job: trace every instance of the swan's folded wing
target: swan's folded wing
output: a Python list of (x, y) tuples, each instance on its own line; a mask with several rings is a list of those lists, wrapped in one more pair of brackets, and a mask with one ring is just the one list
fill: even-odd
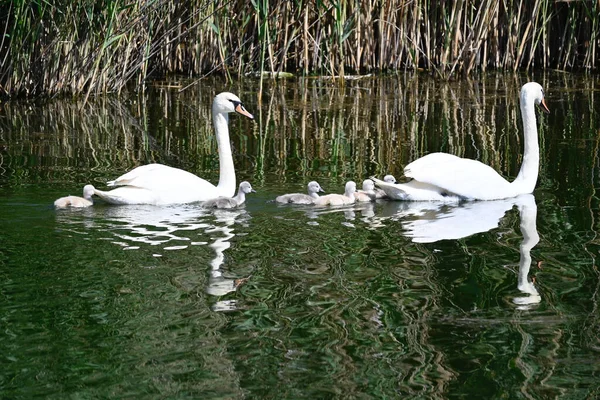
[(492, 168), (478, 161), (458, 157), (444, 153), (432, 153), (417, 160), (407, 165), (404, 171), (406, 176), (421, 182), (430, 184), (466, 199), (489, 200), (506, 198), (514, 195), (509, 183)]
[(173, 174), (177, 174), (177, 171), (185, 172), (185, 171), (159, 164), (149, 164), (147, 165), (139, 166), (115, 179), (115, 180), (107, 182), (107, 186), (129, 186), (146, 187), (150, 184), (151, 185), (157, 180), (162, 181), (165, 176), (169, 177)]
[(407, 177), (411, 177), (412, 172), (438, 168), (443, 164), (451, 164), (461, 160), (461, 158), (452, 154), (437, 152), (435, 153), (431, 153), (417, 159), (405, 166), (404, 172)]
[[(117, 189), (124, 187), (135, 189), (143, 189), (151, 193), (155, 199), (153, 204), (164, 204), (187, 203), (197, 201), (202, 201), (217, 197), (226, 193), (221, 193), (216, 190), (215, 186), (203, 179), (193, 174), (183, 170), (159, 164), (150, 164), (144, 166), (138, 167), (111, 182), (110, 186), (117, 186)], [(134, 191), (130, 193), (139, 193)]]
[(138, 167), (131, 171), (108, 183), (108, 186), (131, 186), (151, 190), (159, 191), (172, 190), (180, 191), (185, 190), (198, 190), (204, 188), (207, 190), (214, 189), (214, 185), (195, 175), (187, 171), (159, 164), (151, 164)]

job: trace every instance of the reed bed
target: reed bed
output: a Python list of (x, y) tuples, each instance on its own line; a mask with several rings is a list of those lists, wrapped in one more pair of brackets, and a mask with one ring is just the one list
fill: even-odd
[(3, 2), (0, 6), (0, 94), (7, 96), (28, 96), (66, 94), (91, 95), (107, 92), (119, 92), (129, 85), (141, 91), (147, 78), (176, 74), (191, 76), (219, 74), (231, 79), (249, 74), (259, 76), (261, 80), (278, 77), (287, 72), (296, 75), (324, 75), (341, 78), (351, 74), (359, 74), (425, 70), (443, 79), (469, 75), (489, 69), (510, 70), (551, 68), (555, 69), (597, 71), (600, 46), (600, 3), (596, 0), (569, 1), (535, 0), (528, 2), (513, 0), (467, 0), (433, 2), (426, 0), (400, 0), (360, 1), (264, 0), (216, 2), (206, 0), (170, 1), (63, 0), (52, 2), (32, 0)]

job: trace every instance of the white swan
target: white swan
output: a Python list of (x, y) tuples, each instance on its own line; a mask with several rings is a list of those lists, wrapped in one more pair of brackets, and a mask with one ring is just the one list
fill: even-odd
[(245, 202), (245, 195), (250, 193), (254, 193), (256, 192), (252, 187), (250, 183), (246, 181), (240, 183), (238, 191), (236, 196), (232, 197), (228, 197), (222, 196), (207, 201), (201, 204), (206, 208), (211, 208), (228, 209), (235, 208), (241, 205)]
[(356, 202), (370, 202), (375, 201), (376, 195), (374, 183), (371, 179), (363, 180), (363, 185), (362, 190), (357, 191), (354, 195)]
[(230, 197), (234, 195), (236, 187), (236, 179), (230, 143), (228, 125), (228, 114), (235, 112), (253, 120), (253, 116), (244, 107), (240, 99), (232, 93), (225, 92), (217, 95), (214, 99), (212, 106), (212, 113), (213, 123), (217, 139), (220, 171), (219, 182), (216, 186), (193, 174), (183, 170), (159, 164), (151, 164), (138, 167), (106, 184), (118, 187), (110, 191), (103, 191), (95, 189), (94, 194), (109, 203), (116, 204), (152, 204), (156, 205), (179, 204), (208, 200), (221, 196)]
[(356, 184), (352, 181), (348, 181), (345, 186), (345, 192), (343, 195), (337, 194), (331, 194), (322, 196), (315, 200), (314, 204), (319, 206), (330, 205), (334, 206), (339, 205), (343, 205), (354, 204), (355, 200)]
[(538, 83), (532, 82), (523, 85), (520, 94), (520, 105), (523, 123), (524, 135), (524, 148), (523, 161), (519, 174), (513, 182), (509, 182), (502, 177), (492, 168), (476, 160), (466, 159), (444, 153), (432, 153), (416, 160), (406, 166), (403, 173), (412, 180), (406, 183), (396, 184), (387, 183), (377, 179), (373, 179), (379, 188), (384, 190), (390, 198), (409, 201), (458, 201), (463, 199), (468, 200), (491, 200), (509, 198), (533, 192), (538, 178), (539, 162), (539, 150), (535, 111), (535, 105), (541, 106), (543, 111), (550, 113), (544, 99), (544, 91)]
[[(382, 189), (376, 188), (375, 187), (376, 199), (383, 199), (388, 198), (387, 194)], [(396, 183), (396, 178), (392, 175), (385, 175), (383, 179), (384, 182), (391, 183)]]
[(83, 198), (78, 196), (70, 196), (62, 197), (58, 199), (53, 203), (56, 208), (69, 208), (67, 207), (82, 208), (92, 206), (93, 202), (92, 198), (95, 188), (91, 185), (86, 185), (83, 189)]
[(275, 201), (278, 203), (287, 204), (314, 204), (315, 200), (319, 198), (319, 192), (324, 192), (319, 183), (315, 181), (308, 182), (307, 188), (308, 194), (297, 193), (287, 194), (276, 197)]

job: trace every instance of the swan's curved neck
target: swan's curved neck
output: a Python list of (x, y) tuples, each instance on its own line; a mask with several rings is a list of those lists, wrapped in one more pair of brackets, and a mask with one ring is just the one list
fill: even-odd
[(524, 146), (523, 161), (518, 176), (511, 184), (515, 189), (517, 194), (532, 193), (535, 187), (537, 181), (539, 170), (539, 152), (538, 135), (535, 112), (535, 106), (532, 99), (525, 98), (521, 100), (520, 106), (522, 115), (524, 134)]
[(234, 195), (236, 186), (236, 180), (235, 171), (231, 149), (228, 126), (228, 114), (218, 112), (213, 109), (213, 123), (217, 139), (220, 171), (219, 180), (217, 187), (221, 195), (231, 197)]

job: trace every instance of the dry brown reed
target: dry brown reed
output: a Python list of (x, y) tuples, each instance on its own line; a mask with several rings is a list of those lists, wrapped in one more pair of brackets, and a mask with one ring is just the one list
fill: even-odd
[(90, 95), (106, 92), (120, 92), (128, 83), (140, 90), (148, 77), (176, 73), (191, 76), (219, 73), (229, 78), (252, 73), (273, 78), (285, 71), (303, 75), (314, 74), (343, 78), (347, 74), (412, 70), (427, 70), (444, 79), (490, 69), (512, 70), (538, 68), (597, 70), (600, 45), (600, 2), (595, 0), (571, 1), (535, 0), (530, 2), (497, 0), (440, 2), (395, 0), (371, 1), (264, 0), (216, 2), (201, 0), (180, 2), (135, 0), (126, 4), (114, 0), (94, 1), (88, 0), (47, 2), (32, 0), (4, 2), (0, 7), (0, 92), (4, 95), (51, 95), (66, 93)]

